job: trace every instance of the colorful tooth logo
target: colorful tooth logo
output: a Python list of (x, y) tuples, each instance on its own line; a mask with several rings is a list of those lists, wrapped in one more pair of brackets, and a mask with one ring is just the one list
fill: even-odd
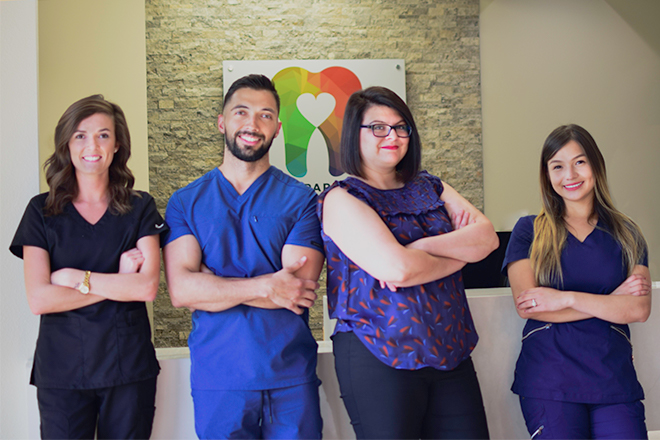
[(297, 101), (300, 96), (306, 93), (312, 94), (315, 98), (322, 93), (327, 93), (335, 97), (335, 106), (330, 115), (318, 127), (325, 140), (327, 148), (329, 161), (329, 173), (333, 176), (340, 176), (343, 172), (340, 161), (340, 138), (345, 107), (349, 97), (354, 92), (361, 89), (361, 83), (353, 72), (345, 68), (336, 66), (327, 68), (317, 73), (311, 72), (301, 67), (291, 67), (281, 70), (272, 78), (281, 100), (280, 118), (282, 122), (282, 126), (285, 145), (285, 158), (287, 168), (290, 174), (296, 177), (303, 177), (307, 172), (307, 149), (311, 137), (317, 127), (305, 118), (297, 107)]

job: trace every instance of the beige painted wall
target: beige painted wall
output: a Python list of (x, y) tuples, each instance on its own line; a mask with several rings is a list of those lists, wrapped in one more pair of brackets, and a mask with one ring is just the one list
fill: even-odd
[(2, 248), (0, 257), (0, 439), (25, 439), (30, 435), (28, 407), (35, 388), (28, 385), (28, 361), (33, 354), (40, 319), (31, 313), (27, 303), (24, 285), (22, 261), (11, 254), (8, 249), (17, 226), (30, 199), (38, 192), (37, 82), (37, 0), (15, 0), (11, 1), (0, 1), (0, 244)]
[(604, 154), (611, 190), (618, 208), (633, 218), (642, 228), (650, 246), (650, 264), (653, 280), (660, 276), (660, 99), (660, 35), (656, 29), (660, 18), (660, 2), (652, 0), (481, 0), (480, 27), (481, 45), (485, 212), (499, 230), (510, 229), (520, 215), (539, 212), (540, 204), (538, 178), (540, 150), (545, 137), (557, 126), (567, 123), (578, 123), (590, 131)]
[[(146, 67), (145, 38), (145, 9), (143, 0), (38, 0), (39, 28), (39, 122), (40, 166), (53, 151), (53, 133), (58, 120), (67, 107), (77, 100), (86, 96), (99, 93), (122, 107), (128, 120), (132, 143), (132, 157), (128, 164), (136, 178), (135, 189), (149, 190), (147, 142)], [(42, 171), (41, 190), (47, 190)]]

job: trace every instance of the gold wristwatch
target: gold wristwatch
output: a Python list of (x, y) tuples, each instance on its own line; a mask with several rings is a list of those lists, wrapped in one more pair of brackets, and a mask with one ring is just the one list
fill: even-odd
[(91, 271), (86, 271), (85, 274), (84, 280), (82, 284), (78, 286), (78, 290), (83, 294), (88, 294), (90, 291), (90, 285), (89, 280), (90, 282)]

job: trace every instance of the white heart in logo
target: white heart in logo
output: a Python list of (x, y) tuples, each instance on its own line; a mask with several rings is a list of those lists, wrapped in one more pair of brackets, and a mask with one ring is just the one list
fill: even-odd
[(326, 120), (334, 109), (336, 104), (335, 98), (330, 93), (321, 93), (316, 98), (310, 93), (306, 93), (299, 96), (296, 103), (298, 109), (303, 116), (312, 124), (317, 127)]

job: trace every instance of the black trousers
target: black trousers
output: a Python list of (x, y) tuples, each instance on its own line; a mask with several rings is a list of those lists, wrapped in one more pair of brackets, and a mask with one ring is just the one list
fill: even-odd
[(93, 439), (96, 433), (97, 439), (148, 439), (151, 434), (155, 408), (156, 378), (114, 387), (84, 390), (38, 388), (37, 393), (41, 423), (41, 438), (46, 439)]
[(429, 367), (418, 370), (398, 370), (381, 363), (353, 333), (339, 333), (333, 337), (335, 364), (342, 397), (358, 439), (484, 439), (489, 437), (485, 413), (479, 385), (471, 358), (466, 360), (452, 371), (442, 371)]

